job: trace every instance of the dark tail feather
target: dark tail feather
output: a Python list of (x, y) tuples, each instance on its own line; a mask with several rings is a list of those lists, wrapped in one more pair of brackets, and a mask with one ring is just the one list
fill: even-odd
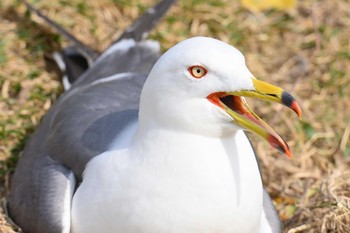
[(21, 0), (21, 2), (25, 4), (28, 9), (32, 12), (33, 12), (41, 18), (48, 24), (52, 27), (60, 34), (73, 43), (74, 47), (76, 47), (81, 54), (86, 58), (90, 65), (99, 55), (98, 53), (87, 46), (85, 45), (75, 37), (49, 18), (41, 13), (40, 11), (26, 1), (25, 0)]
[(89, 65), (87, 59), (73, 46), (69, 46), (71, 47), (64, 48), (60, 53), (56, 52), (53, 55), (53, 57), (56, 62), (62, 73), (62, 79), (63, 85), (65, 90), (68, 90), (70, 88), (71, 84), (75, 82), (89, 67)]
[(127, 39), (130, 38), (139, 41), (146, 38), (148, 34), (160, 20), (165, 14), (169, 9), (177, 0), (162, 0), (155, 5), (155, 6), (150, 8), (141, 16), (128, 28), (124, 31), (124, 32), (117, 40), (113, 41), (111, 45), (112, 45), (118, 42), (123, 39)]

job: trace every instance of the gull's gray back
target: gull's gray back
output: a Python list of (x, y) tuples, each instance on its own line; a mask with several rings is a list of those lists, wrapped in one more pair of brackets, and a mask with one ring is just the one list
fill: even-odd
[[(144, 82), (153, 65), (159, 56), (159, 52), (155, 49), (154, 45), (147, 42), (132, 42), (135, 44), (122, 51), (116, 51), (112, 61), (110, 56), (106, 56), (107, 61), (100, 60), (95, 64), (103, 64), (110, 65), (101, 70), (101, 66), (95, 65), (77, 81), (69, 91), (63, 94), (55, 105), (43, 119), (39, 127), (31, 137), (23, 152), (12, 181), (10, 204), (10, 213), (20, 225), (26, 229), (32, 229), (27, 232), (62, 232), (62, 214), (66, 208), (64, 204), (65, 193), (70, 192), (75, 188), (70, 180), (75, 177), (79, 180), (87, 162), (93, 157), (108, 149), (109, 145), (128, 123), (136, 120), (140, 93)], [(114, 63), (112, 71), (107, 69)], [(52, 229), (47, 229), (48, 225)]]

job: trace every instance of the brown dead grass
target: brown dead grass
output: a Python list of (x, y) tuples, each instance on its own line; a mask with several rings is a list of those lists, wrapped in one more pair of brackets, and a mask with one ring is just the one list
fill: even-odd
[[(199, 1), (183, 1), (171, 10), (167, 17), (151, 36), (160, 41), (164, 49), (186, 38), (197, 35), (212, 36), (233, 44), (245, 53), (249, 67), (257, 77), (285, 88), (296, 96), (303, 109), (303, 121), (299, 122), (296, 116), (274, 104), (267, 104), (255, 101), (249, 101), (257, 113), (262, 116), (287, 140), (294, 153), (294, 160), (289, 160), (268, 147), (263, 141), (251, 136), (260, 158), (264, 182), (273, 198), (288, 233), (307, 232), (350, 232), (350, 85), (350, 3), (346, 0), (299, 1), (297, 8), (287, 12), (268, 11), (254, 14), (241, 8), (237, 1), (223, 1), (219, 4), (214, 1)], [(10, 175), (16, 163), (16, 157), (23, 145), (25, 138), (32, 132), (42, 116), (56, 99), (57, 94), (61, 91), (57, 71), (52, 64), (50, 57), (51, 52), (67, 45), (66, 41), (60, 38), (36, 17), (27, 17), (23, 6), (15, 4), (10, 0), (5, 0), (0, 3), (0, 137), (0, 164), (1, 180), (0, 189), (2, 197), (7, 193)], [(155, 2), (149, 0), (135, 1), (126, 1), (115, 5), (111, 0), (87, 1), (74, 0), (74, 1), (38, 1), (35, 5), (87, 44), (101, 51), (148, 6)], [(0, 232), (17, 232), (10, 227), (0, 211)]]

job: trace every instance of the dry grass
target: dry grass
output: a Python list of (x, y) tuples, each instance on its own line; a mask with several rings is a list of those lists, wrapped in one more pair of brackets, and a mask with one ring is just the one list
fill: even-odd
[[(177, 42), (194, 35), (203, 35), (215, 37), (233, 44), (245, 53), (250, 70), (259, 78), (281, 86), (295, 95), (302, 107), (304, 115), (301, 123), (291, 112), (273, 104), (250, 101), (256, 111), (279, 132), (286, 138), (294, 153), (294, 160), (289, 160), (271, 149), (262, 141), (252, 136), (261, 161), (264, 182), (273, 197), (287, 233), (308, 232), (350, 232), (350, 85), (350, 3), (346, 0), (299, 1), (297, 8), (287, 12), (267, 11), (258, 15), (242, 9), (237, 1), (197, 1), (183, 1), (171, 10), (167, 17), (150, 37), (160, 41), (165, 50)], [(10, 0), (2, 0), (0, 5), (0, 162), (1, 196), (5, 196), (8, 190), (10, 176), (26, 137), (33, 131), (43, 115), (55, 100), (61, 89), (58, 79), (58, 74), (50, 57), (51, 52), (68, 43), (48, 28), (35, 16), (29, 17), (23, 6)], [(110, 0), (92, 1), (75, 0), (71, 1), (35, 1), (37, 6), (87, 44), (101, 51), (135, 18), (155, 1), (115, 1)], [(0, 232), (17, 232), (10, 228), (0, 211)]]

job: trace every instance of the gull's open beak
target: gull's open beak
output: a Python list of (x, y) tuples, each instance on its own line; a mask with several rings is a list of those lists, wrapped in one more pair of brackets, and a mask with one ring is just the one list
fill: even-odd
[(289, 147), (282, 137), (277, 134), (273, 129), (251, 110), (243, 97), (255, 97), (261, 99), (280, 103), (290, 108), (301, 118), (301, 109), (293, 97), (287, 92), (280, 88), (253, 78), (252, 80), (255, 90), (243, 90), (235, 92), (219, 92), (210, 94), (207, 98), (214, 104), (218, 106), (224, 110), (233, 118), (233, 122), (244, 129), (255, 133), (264, 139), (273, 147), (284, 153), (289, 157), (292, 157)]

